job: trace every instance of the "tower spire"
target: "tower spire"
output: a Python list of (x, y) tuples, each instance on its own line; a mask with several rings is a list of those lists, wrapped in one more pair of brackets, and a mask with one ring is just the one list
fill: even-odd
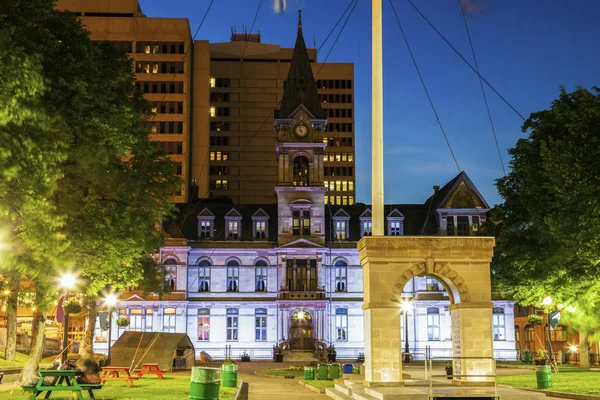
[(298, 10), (298, 31), (286, 84), (280, 108), (275, 114), (275, 118), (287, 118), (301, 103), (316, 119), (325, 119), (325, 114), (322, 109), (306, 45), (303, 37), (302, 28), (301, 10)]

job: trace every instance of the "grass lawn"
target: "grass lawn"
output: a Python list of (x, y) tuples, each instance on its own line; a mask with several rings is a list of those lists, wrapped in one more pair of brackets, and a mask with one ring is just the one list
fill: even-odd
[(303, 368), (301, 369), (280, 368), (278, 369), (271, 369), (261, 370), (257, 371), (257, 374), (260, 374), (274, 376), (286, 376), (303, 377), (304, 375)]
[[(552, 374), (552, 391), (565, 392), (588, 395), (600, 395), (600, 371), (582, 371), (575, 367), (561, 367), (561, 372)], [(497, 383), (512, 386), (518, 388), (533, 389), (537, 389), (536, 379), (535, 375), (530, 375), (508, 376), (497, 376)]]
[(15, 361), (8, 361), (4, 360), (4, 356), (5, 354), (4, 350), (0, 350), (0, 366), (23, 366), (27, 360), (29, 356), (25, 354), (19, 353), (17, 352), (15, 357)]
[(313, 380), (311, 381), (305, 381), (304, 380), (305, 384), (321, 389), (333, 388), (335, 383), (331, 380)]
[[(102, 389), (94, 392), (95, 396), (97, 400), (161, 400), (188, 399), (190, 390), (190, 375), (172, 375), (166, 374), (162, 380), (155, 377), (144, 377), (135, 381), (135, 386), (128, 389), (123, 381), (110, 381), (106, 383)], [(24, 393), (19, 389), (16, 389), (11, 397), (9, 395), (10, 391), (0, 392), (0, 399), (27, 399), (30, 394)], [(220, 388), (220, 399), (231, 400), (238, 389), (232, 388)], [(53, 392), (50, 399), (72, 399), (71, 392)], [(88, 394), (84, 392), (84, 398), (88, 400)], [(38, 397), (41, 398), (45, 395), (45, 392)]]

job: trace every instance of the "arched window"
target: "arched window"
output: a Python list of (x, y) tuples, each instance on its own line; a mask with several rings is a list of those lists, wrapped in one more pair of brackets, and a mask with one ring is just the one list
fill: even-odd
[(297, 156), (293, 161), (293, 182), (294, 186), (307, 186), (309, 183), (309, 162), (306, 156)]
[(173, 292), (176, 288), (177, 270), (177, 264), (176, 259), (170, 258), (165, 260), (163, 265), (164, 271), (165, 280), (170, 287)]
[(267, 263), (263, 260), (258, 260), (255, 264), (255, 292), (267, 292)]
[(335, 292), (347, 292), (347, 263), (343, 260), (337, 260), (334, 265), (335, 269)]
[(198, 265), (198, 273), (196, 278), (197, 280), (197, 292), (210, 292), (210, 283), (211, 265), (210, 261), (206, 260), (201, 260)]
[(231, 260), (227, 262), (227, 292), (235, 292), (239, 291), (239, 263), (235, 260)]

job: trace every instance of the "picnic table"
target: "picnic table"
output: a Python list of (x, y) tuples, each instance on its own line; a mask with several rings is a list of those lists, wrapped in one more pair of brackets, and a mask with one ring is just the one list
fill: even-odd
[[(54, 391), (70, 391), (77, 395), (78, 400), (83, 400), (82, 391), (88, 391), (90, 399), (95, 399), (93, 392), (94, 389), (102, 389), (102, 384), (79, 384), (76, 379), (76, 375), (81, 375), (81, 372), (77, 370), (38, 370), (40, 377), (36, 385), (23, 385), (22, 387), (24, 391), (31, 392), (30, 400), (34, 400), (37, 396), (43, 392), (46, 392), (45, 398), (49, 398)], [(44, 383), (45, 378), (52, 378), (52, 381), (49, 385)]]
[(139, 377), (135, 376), (131, 376), (130, 372), (129, 367), (121, 367), (111, 366), (109, 367), (102, 367), (101, 374), (101, 379), (103, 384), (110, 380), (122, 380), (126, 382), (127, 387), (134, 387), (134, 380), (139, 379)]
[(134, 370), (133, 372), (140, 378), (145, 374), (153, 374), (157, 375), (160, 379), (163, 379), (163, 375), (166, 371), (167, 370), (162, 370), (158, 368), (159, 363), (143, 363), (141, 369), (139, 370)]

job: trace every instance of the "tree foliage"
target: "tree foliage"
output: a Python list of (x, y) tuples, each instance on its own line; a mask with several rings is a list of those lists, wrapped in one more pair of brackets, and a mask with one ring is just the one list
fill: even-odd
[(561, 88), (560, 96), (552, 104), (550, 109), (533, 113), (523, 125), (523, 132), (529, 132), (528, 137), (518, 141), (515, 147), (510, 150), (512, 171), (505, 177), (497, 180), (497, 187), (504, 203), (493, 208), (487, 230), (497, 237), (497, 245), (492, 265), (492, 271), (497, 289), (511, 292), (520, 303), (539, 305), (544, 296), (551, 296), (556, 304), (577, 306), (579, 318), (571, 317), (576, 328), (586, 329), (597, 328), (600, 313), (600, 89), (594, 87), (591, 91), (579, 88), (570, 94)]
[(86, 284), (80, 288), (93, 297), (108, 285), (118, 289), (137, 284), (148, 277), (143, 274), (149, 271), (155, 276), (156, 268), (147, 268), (148, 256), (159, 246), (160, 236), (156, 226), (171, 210), (169, 198), (181, 184), (174, 176), (172, 161), (149, 140), (144, 121), (149, 115), (149, 105), (135, 87), (131, 61), (126, 54), (107, 42), (93, 42), (75, 15), (67, 12), (55, 12), (53, 0), (16, 0), (0, 3), (0, 238), (4, 244), (0, 250), (0, 272), (27, 278), (36, 289), (37, 308), (40, 313), (48, 312), (58, 298), (56, 284), (58, 275), (68, 269), (78, 273)]

